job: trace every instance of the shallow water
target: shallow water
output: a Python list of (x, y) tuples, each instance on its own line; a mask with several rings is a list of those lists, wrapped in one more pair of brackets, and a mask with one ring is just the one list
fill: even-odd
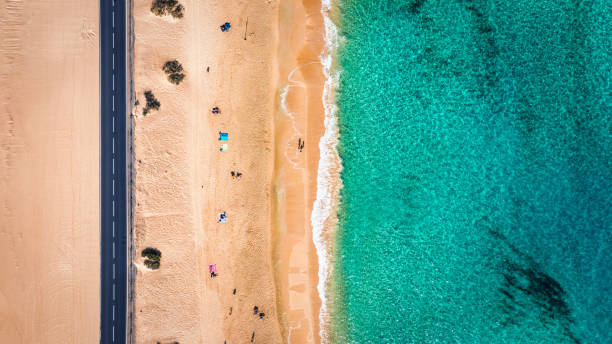
[(612, 119), (612, 1), (447, 1), (341, 0), (339, 30), (345, 41), (338, 54), (341, 74), (338, 96), (341, 158), (343, 162), (340, 222), (334, 289), (332, 342), (379, 343), (611, 343), (612, 339)]

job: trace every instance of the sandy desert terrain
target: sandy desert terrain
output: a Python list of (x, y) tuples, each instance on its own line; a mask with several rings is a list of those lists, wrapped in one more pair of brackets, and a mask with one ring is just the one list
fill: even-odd
[(0, 140), (0, 336), (2, 343), (93, 343), (99, 341), (100, 264), (99, 253), (99, 83), (98, 2), (74, 0), (40, 1), (2, 0), (0, 6), (0, 77), (1, 81)]

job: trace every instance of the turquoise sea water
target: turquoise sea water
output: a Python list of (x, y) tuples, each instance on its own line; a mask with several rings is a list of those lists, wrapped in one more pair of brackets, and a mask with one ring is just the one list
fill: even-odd
[(343, 162), (340, 223), (334, 285), (332, 343), (612, 343), (612, 1), (562, 1), (524, 0), (458, 1), (340, 0), (338, 28), (345, 41), (337, 56), (341, 72), (338, 94), (340, 139), (339, 150)]

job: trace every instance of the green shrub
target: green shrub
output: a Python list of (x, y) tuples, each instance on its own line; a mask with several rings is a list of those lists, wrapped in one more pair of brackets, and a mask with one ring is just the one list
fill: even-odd
[(175, 73), (179, 73), (183, 71), (183, 68), (181, 64), (176, 60), (171, 60), (169, 61), (168, 61), (163, 65), (162, 70), (167, 74)]
[(179, 19), (183, 18), (184, 14), (183, 12), (184, 10), (184, 6), (180, 4), (175, 7), (175, 8), (171, 10), (171, 15), (175, 18)]
[(172, 83), (177, 85), (184, 79), (185, 75), (181, 73), (173, 73), (168, 76), (169, 81)]
[(184, 79), (185, 75), (182, 73), (183, 69), (182, 65), (176, 60), (169, 60), (162, 66), (162, 70), (168, 75), (168, 80), (172, 83), (178, 85)]
[(146, 105), (144, 109), (143, 110), (143, 115), (149, 114), (148, 113), (152, 110), (157, 110), (159, 109), (161, 104), (160, 103), (155, 97), (152, 92), (152, 91), (148, 90), (144, 92), (144, 93), (146, 100)]
[(157, 249), (153, 248), (148, 247), (150, 248), (145, 248), (141, 253), (142, 258), (143, 257), (144, 257), (148, 258), (144, 260), (144, 264), (149, 268), (154, 270), (160, 268), (161, 253), (162, 252)]
[(154, 14), (158, 16), (171, 15), (175, 18), (181, 19), (184, 15), (184, 6), (178, 3), (178, 0), (154, 0), (152, 4), (151, 10)]

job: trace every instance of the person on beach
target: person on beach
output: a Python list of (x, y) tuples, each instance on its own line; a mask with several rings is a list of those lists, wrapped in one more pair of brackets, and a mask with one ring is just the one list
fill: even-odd
[(266, 313), (261, 312), (260, 314), (259, 312), (259, 318), (260, 320), (264, 318), (265, 314)]
[(258, 306), (254, 306), (253, 311), (254, 309), (254, 313), (256, 316), (259, 312), (259, 310)]
[(236, 175), (235, 171), (231, 171), (232, 180), (233, 179), (237, 178), (236, 177)]
[(239, 179), (241, 178), (242, 174), (243, 173), (237, 172), (236, 174), (236, 178)]

